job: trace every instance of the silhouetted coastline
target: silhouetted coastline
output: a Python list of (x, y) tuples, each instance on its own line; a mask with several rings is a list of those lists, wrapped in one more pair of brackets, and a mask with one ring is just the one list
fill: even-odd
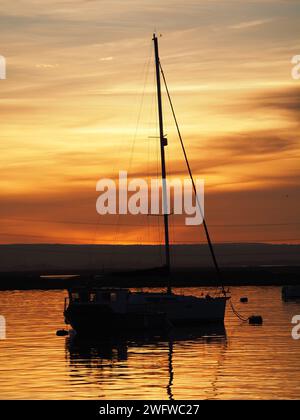
[[(88, 285), (118, 287), (129, 287), (133, 288), (146, 287), (165, 287), (166, 283), (165, 275), (159, 270), (135, 270), (104, 273), (103, 274), (100, 269), (91, 271), (84, 270), (75, 272), (64, 272), (52, 270), (45, 272), (33, 271), (21, 272), (0, 272), (0, 290), (29, 290), (33, 289), (46, 290), (61, 290), (75, 287)], [(275, 267), (235, 267), (225, 268), (222, 270), (224, 283), (229, 286), (258, 286), (291, 285), (300, 284), (300, 266), (285, 266)], [(171, 276), (173, 287), (217, 286), (218, 282), (215, 271), (211, 268), (201, 268), (197, 269), (181, 268), (172, 271)]]
[[(92, 284), (115, 287), (164, 287), (166, 283), (166, 276), (161, 268), (160, 253), (160, 246), (146, 245), (79, 245), (57, 244), (13, 244), (11, 245), (0, 245), (0, 290), (14, 290), (39, 289), (43, 290), (64, 289), (80, 285)], [(223, 274), (223, 280), (226, 285), (236, 286), (249, 285), (285, 285), (300, 284), (300, 245), (275, 244), (240, 244), (216, 244), (215, 248)], [(171, 245), (172, 269), (172, 283), (175, 287), (214, 286), (218, 283), (216, 273), (212, 266), (210, 256), (206, 245)]]

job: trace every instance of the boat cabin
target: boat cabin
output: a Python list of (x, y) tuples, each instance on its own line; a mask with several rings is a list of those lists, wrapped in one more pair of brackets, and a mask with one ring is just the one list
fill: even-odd
[[(69, 305), (106, 305), (119, 312), (126, 312), (127, 303), (130, 293), (131, 292), (127, 289), (99, 288), (91, 289), (82, 288), (78, 289), (69, 290)], [(65, 307), (68, 305), (66, 300)]]

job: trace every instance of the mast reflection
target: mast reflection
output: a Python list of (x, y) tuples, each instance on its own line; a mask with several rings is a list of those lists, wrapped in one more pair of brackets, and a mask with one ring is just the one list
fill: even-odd
[[(188, 328), (175, 328), (164, 334), (144, 334), (134, 335), (130, 334), (94, 339), (74, 335), (66, 338), (66, 357), (69, 363), (70, 371), (70, 376), (79, 378), (95, 382), (100, 386), (106, 383), (108, 374), (111, 381), (117, 381), (124, 377), (125, 369), (135, 369), (140, 373), (140, 365), (143, 361), (151, 363), (150, 379), (156, 375), (155, 379), (159, 381), (166, 392), (165, 397), (171, 400), (175, 399), (173, 388), (176, 383), (176, 369), (174, 365), (178, 349), (179, 358), (190, 349), (196, 350), (205, 345), (212, 345), (219, 349), (216, 362), (217, 370), (223, 357), (227, 341), (226, 330), (223, 324)], [(215, 381), (215, 374), (210, 381), (213, 393), (217, 392)], [(163, 368), (167, 373), (168, 377), (161, 372)]]

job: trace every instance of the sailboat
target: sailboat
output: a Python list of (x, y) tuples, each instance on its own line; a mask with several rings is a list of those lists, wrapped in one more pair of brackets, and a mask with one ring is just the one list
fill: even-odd
[[(211, 323), (224, 323), (226, 302), (229, 298), (223, 287), (222, 294), (213, 297), (207, 294), (201, 297), (181, 295), (173, 293), (169, 275), (171, 270), (170, 259), (169, 222), (169, 213), (164, 210), (164, 230), (165, 272), (167, 283), (166, 291), (158, 293), (154, 292), (133, 292), (128, 289), (123, 289), (92, 287), (85, 287), (69, 290), (69, 295), (65, 303), (64, 315), (66, 323), (71, 325), (78, 334), (91, 334), (113, 333), (128, 330), (150, 330), (171, 328), (175, 326), (187, 326)], [(155, 33), (153, 39), (154, 47), (157, 91), (159, 126), (162, 188), (163, 186), (162, 197), (164, 206), (167, 200), (165, 149), (168, 143), (164, 134), (161, 83), (161, 75), (166, 80), (160, 63), (158, 39)], [(213, 260), (218, 271), (218, 266), (205, 221), (204, 226)], [(183, 149), (190, 176), (194, 185), (193, 178), (184, 148)]]

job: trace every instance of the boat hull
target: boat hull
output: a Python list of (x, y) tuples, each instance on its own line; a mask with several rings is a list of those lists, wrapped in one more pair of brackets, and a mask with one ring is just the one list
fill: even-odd
[[(143, 299), (137, 299), (128, 305), (126, 312), (120, 313), (113, 311), (110, 306), (99, 304), (72, 304), (65, 310), (65, 318), (67, 323), (79, 334), (90, 335), (113, 334), (124, 331), (137, 331), (141, 330), (150, 331), (164, 331), (173, 327), (188, 327), (206, 324), (224, 324), (224, 319), (227, 299), (222, 297), (213, 299), (199, 298), (190, 299), (184, 296), (174, 296), (174, 301), (167, 300), (163, 294), (159, 301), (153, 302), (153, 304), (146, 304)], [(140, 298), (147, 298), (148, 295), (138, 296)]]
[(81, 335), (107, 335), (118, 332), (127, 331), (138, 331), (143, 330), (147, 331), (152, 330), (166, 330), (169, 325), (165, 314), (161, 313), (144, 313), (140, 312), (124, 313), (115, 313), (103, 305), (90, 305), (71, 305), (65, 312), (65, 318), (67, 323), (71, 325), (76, 332)]
[(164, 302), (156, 304), (156, 309), (166, 314), (167, 317), (173, 326), (187, 326), (212, 323), (224, 323), (227, 298), (223, 297), (206, 299), (208, 298), (191, 298), (187, 296), (178, 296), (178, 299), (174, 303)]

